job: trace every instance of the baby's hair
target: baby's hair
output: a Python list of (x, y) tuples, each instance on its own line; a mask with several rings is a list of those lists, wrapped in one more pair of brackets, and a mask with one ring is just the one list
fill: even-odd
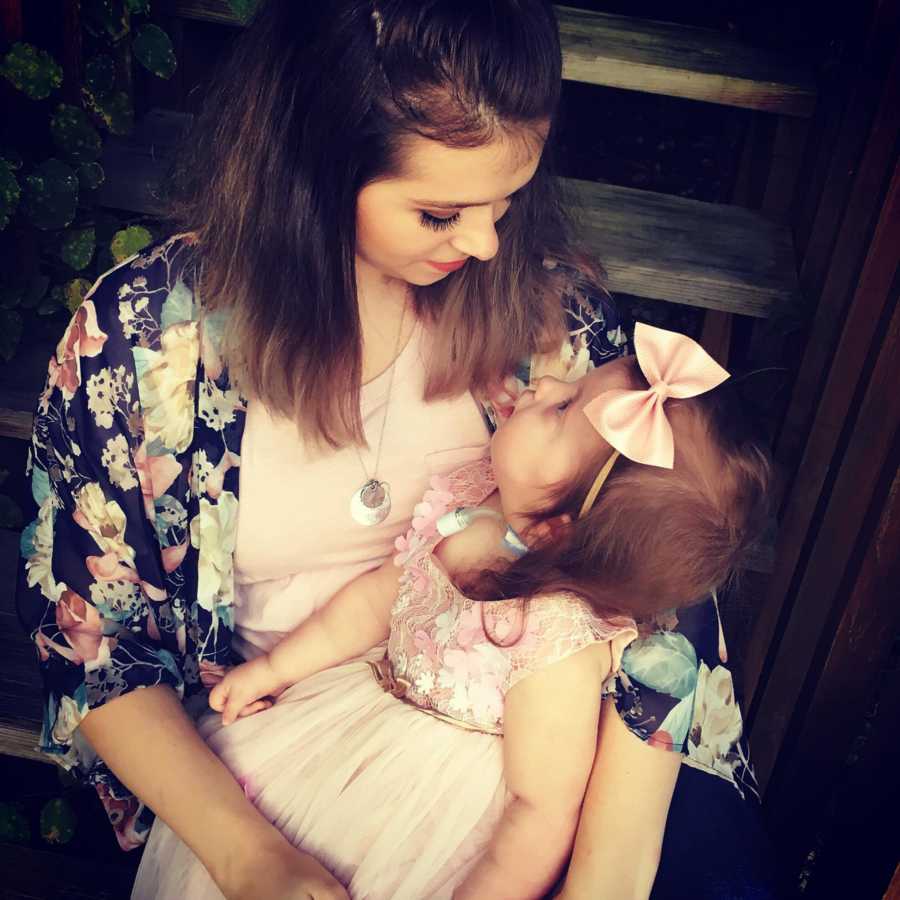
[[(713, 589), (722, 587), (737, 570), (748, 548), (763, 531), (768, 515), (773, 466), (764, 444), (755, 438), (742, 414), (734, 388), (726, 381), (720, 388), (692, 399), (666, 401), (665, 410), (674, 432), (675, 464), (671, 470), (619, 458), (590, 511), (578, 520), (579, 509), (604, 459), (592, 460), (577, 479), (558, 490), (547, 508), (535, 515), (525, 538), (534, 549), (517, 561), (466, 580), (465, 589), (476, 599), (526, 598), (566, 590), (581, 596), (601, 612), (623, 612), (642, 619), (662, 610), (683, 606), (706, 599)], [(635, 361), (631, 364), (636, 387), (647, 387)]]

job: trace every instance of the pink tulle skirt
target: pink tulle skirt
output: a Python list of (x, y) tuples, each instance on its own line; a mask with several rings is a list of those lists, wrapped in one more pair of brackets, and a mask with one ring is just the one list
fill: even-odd
[[(508, 800), (502, 769), (502, 738), (460, 728), (437, 719), (382, 691), (365, 659), (379, 659), (384, 650), (315, 675), (286, 691), (272, 708), (223, 728), (217, 714), (205, 714), (198, 723), (202, 735), (238, 779), (257, 808), (298, 847), (318, 858), (346, 887), (354, 900), (416, 900), (448, 898), (484, 850)], [(163, 822), (157, 819), (145, 849), (131, 900), (221, 900), (222, 895), (199, 860)]]

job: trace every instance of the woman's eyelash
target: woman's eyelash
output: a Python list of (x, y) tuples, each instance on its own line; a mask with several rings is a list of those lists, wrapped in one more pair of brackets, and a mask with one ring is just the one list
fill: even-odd
[(568, 399), (557, 405), (557, 411), (562, 412), (569, 408), (572, 402), (571, 399)]
[(457, 212), (447, 217), (439, 217), (431, 215), (423, 210), (420, 213), (420, 221), (423, 226), (430, 228), (436, 231), (440, 231), (448, 229), (454, 226), (460, 218), (460, 213)]

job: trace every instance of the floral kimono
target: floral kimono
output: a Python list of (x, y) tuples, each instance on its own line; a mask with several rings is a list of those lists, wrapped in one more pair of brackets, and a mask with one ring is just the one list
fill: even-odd
[[(39, 749), (94, 783), (124, 849), (141, 845), (148, 832), (153, 814), (128, 792), (77, 733), (86, 712), (126, 692), (152, 685), (168, 685), (182, 700), (203, 696), (204, 689), (233, 661), (233, 563), (239, 502), (239, 468), (246, 403), (232, 383), (219, 351), (223, 315), (206, 311), (194, 287), (196, 260), (190, 236), (178, 236), (136, 255), (100, 278), (73, 317), (50, 362), (46, 386), (39, 398), (29, 462), (35, 517), (22, 533), (18, 608), (36, 649), (45, 690), (44, 719)], [(628, 647), (618, 679), (608, 686), (628, 727), (643, 740), (686, 754), (686, 761), (729, 780), (740, 790), (754, 785), (740, 742), (741, 725), (713, 602), (647, 623), (644, 635)], [(532, 378), (549, 372), (570, 380), (626, 351), (624, 334), (608, 298), (587, 295), (574, 286), (563, 299), (571, 331), (559, 354), (529, 360), (506, 382), (508, 396), (482, 405), (492, 428), (501, 425), (517, 392)]]

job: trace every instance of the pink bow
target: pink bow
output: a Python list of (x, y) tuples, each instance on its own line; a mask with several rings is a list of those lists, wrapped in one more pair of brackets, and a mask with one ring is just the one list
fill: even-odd
[(672, 469), (674, 464), (674, 444), (671, 426), (662, 407), (668, 397), (682, 399), (700, 395), (715, 388), (729, 377), (729, 373), (716, 363), (699, 344), (684, 335), (637, 322), (634, 334), (635, 351), (638, 363), (650, 387), (645, 390), (616, 389), (605, 392), (584, 406), (584, 413), (600, 434), (621, 454), (636, 462)]

